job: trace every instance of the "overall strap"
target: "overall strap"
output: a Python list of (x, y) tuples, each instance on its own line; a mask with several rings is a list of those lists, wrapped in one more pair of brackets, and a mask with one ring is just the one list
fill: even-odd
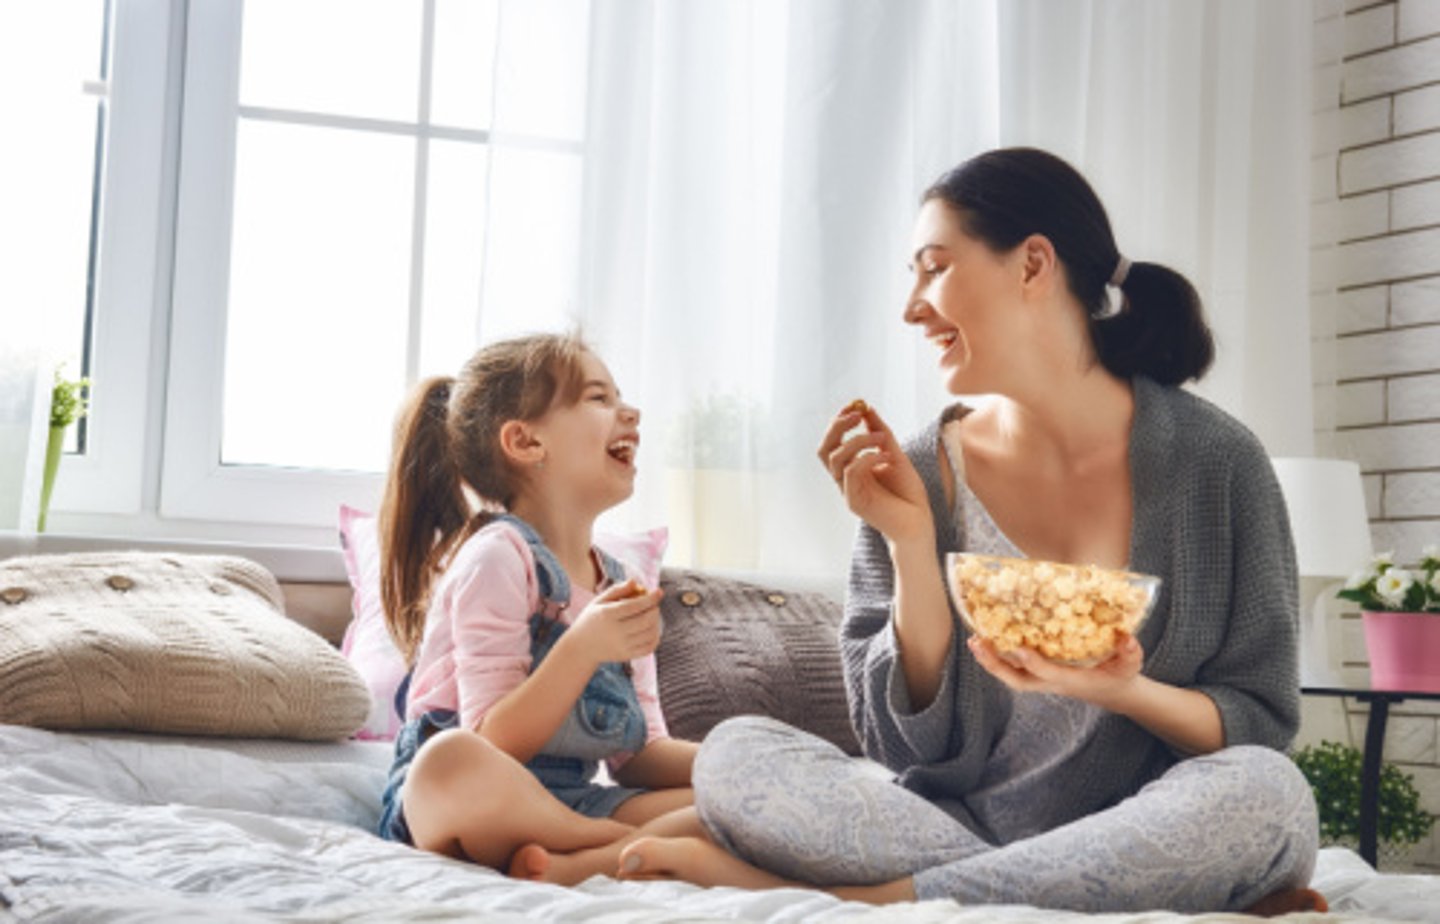
[(557, 619), (562, 611), (569, 605), (571, 597), (570, 581), (564, 569), (532, 526), (518, 517), (508, 513), (496, 517), (496, 520), (505, 522), (518, 531), (525, 540), (534, 558), (537, 583), (543, 615), (548, 619)]

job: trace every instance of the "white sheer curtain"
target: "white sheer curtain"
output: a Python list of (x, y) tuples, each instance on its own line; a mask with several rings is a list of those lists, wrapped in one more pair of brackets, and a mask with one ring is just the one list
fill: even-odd
[(900, 321), (910, 229), (920, 192), (943, 170), (990, 146), (1031, 143), (1065, 156), (1089, 176), (1108, 205), (1122, 251), (1133, 258), (1163, 261), (1191, 276), (1205, 297), (1221, 350), (1218, 366), (1200, 389), (1251, 425), (1275, 454), (1307, 454), (1311, 432), (1307, 300), (1308, 4), (1303, 0), (1252, 4), (1245, 0), (936, 2), (725, 0), (596, 0), (592, 10), (578, 314), (621, 386), (645, 411), (638, 496), (612, 518), (623, 526), (669, 525), (673, 563), (822, 576), (842, 573), (855, 526), (812, 454), (830, 415), (854, 396), (872, 401), (900, 433), (922, 426), (948, 399), (933, 371), (933, 351)]

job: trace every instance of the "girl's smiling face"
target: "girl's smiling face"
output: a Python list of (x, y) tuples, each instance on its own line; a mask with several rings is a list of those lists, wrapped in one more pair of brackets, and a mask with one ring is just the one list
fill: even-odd
[(952, 207), (933, 199), (923, 205), (916, 221), (911, 269), (915, 280), (903, 314), (905, 322), (921, 327), (926, 338), (940, 351), (938, 363), (946, 378), (946, 389), (955, 394), (976, 394), (999, 390), (1008, 358), (1023, 347), (1020, 328), (1020, 287), (1023, 276), (1023, 247), (1010, 254), (998, 254), (982, 242), (963, 233)]
[(633, 491), (639, 440), (639, 410), (624, 402), (604, 363), (587, 351), (580, 358), (580, 387), (576, 403), (554, 406), (534, 424), (534, 434), (545, 450), (543, 465), (535, 474), (568, 491), (580, 492), (601, 511), (628, 498)]

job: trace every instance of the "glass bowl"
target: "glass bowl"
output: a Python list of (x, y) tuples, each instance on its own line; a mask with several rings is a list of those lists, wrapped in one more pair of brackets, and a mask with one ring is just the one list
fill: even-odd
[(1038, 560), (953, 552), (946, 555), (946, 581), (952, 601), (967, 628), (974, 634), (992, 642), (1001, 656), (1010, 656), (1019, 648), (1029, 648), (1054, 662), (1077, 666), (1092, 666), (1110, 657), (1122, 633), (1135, 634), (1151, 612), (1161, 581), (1156, 577), (1127, 571)]

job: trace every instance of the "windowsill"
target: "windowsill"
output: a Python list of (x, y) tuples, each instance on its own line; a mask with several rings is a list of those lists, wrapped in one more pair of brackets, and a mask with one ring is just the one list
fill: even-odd
[(265, 567), (280, 581), (307, 583), (343, 583), (347, 581), (342, 554), (338, 548), (243, 542), (190, 539), (166, 539), (151, 537), (89, 535), (54, 533), (23, 533), (12, 530), (0, 530), (0, 560), (19, 555), (131, 550), (212, 555), (231, 555), (247, 558)]

